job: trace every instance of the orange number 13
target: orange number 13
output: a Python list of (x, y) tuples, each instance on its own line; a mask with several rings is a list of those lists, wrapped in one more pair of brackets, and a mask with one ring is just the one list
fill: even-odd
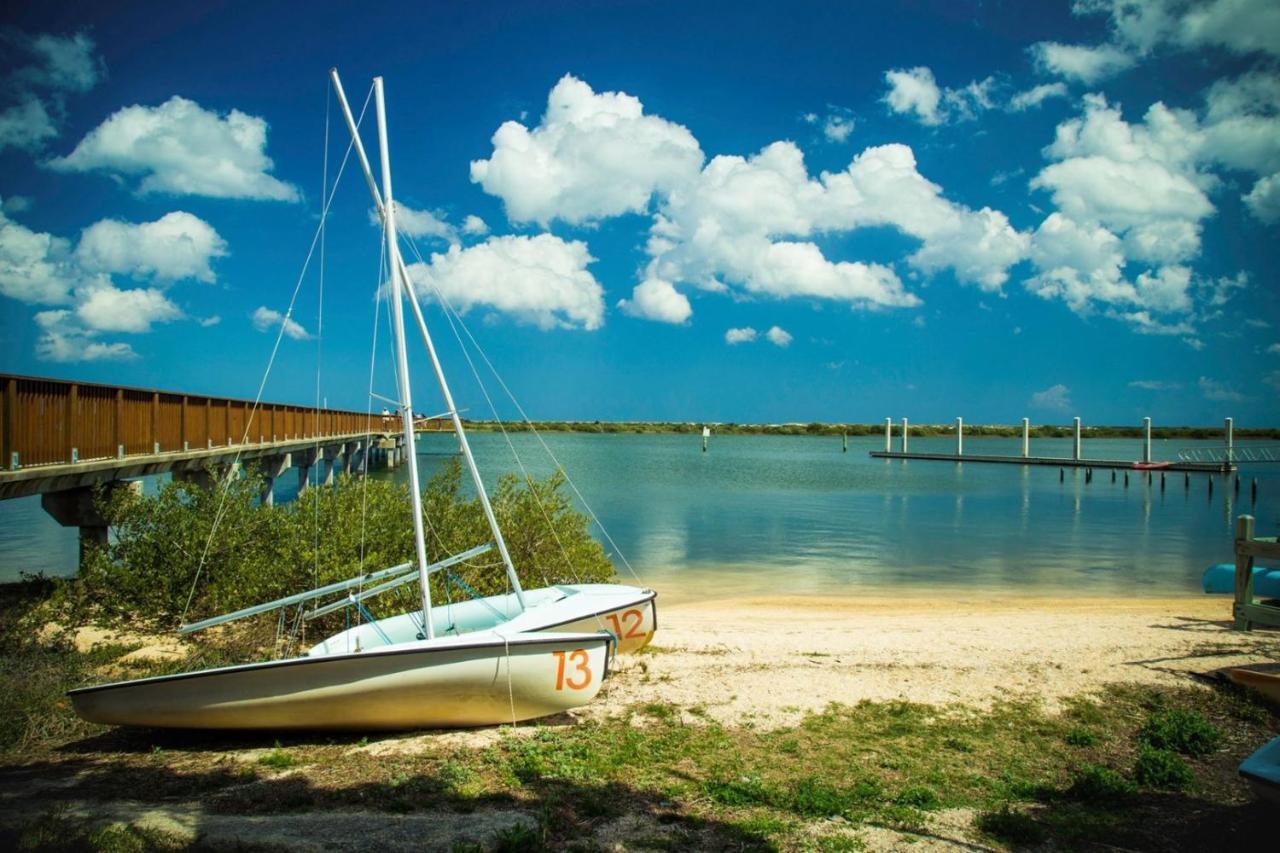
[[(588, 652), (584, 649), (577, 649), (570, 652), (558, 651), (552, 652), (558, 661), (555, 690), (562, 690), (566, 686), (573, 690), (582, 690), (589, 686), (592, 680), (592, 672), (588, 665), (589, 661)], [(571, 667), (570, 672), (566, 674), (566, 657)]]

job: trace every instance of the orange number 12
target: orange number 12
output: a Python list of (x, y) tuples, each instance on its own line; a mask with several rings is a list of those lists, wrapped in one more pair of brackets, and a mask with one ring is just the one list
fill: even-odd
[[(615, 613), (607, 614), (607, 618), (613, 623), (614, 633), (618, 638), (642, 638), (644, 635), (641, 629), (643, 624), (643, 613), (637, 609), (630, 609), (623, 612), (621, 618)], [(624, 633), (624, 622), (627, 628)]]

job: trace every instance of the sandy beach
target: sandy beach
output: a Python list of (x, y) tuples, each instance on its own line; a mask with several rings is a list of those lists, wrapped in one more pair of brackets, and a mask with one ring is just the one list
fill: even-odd
[(1223, 667), (1280, 660), (1280, 635), (1273, 631), (1237, 632), (1229, 628), (1230, 600), (1222, 595), (1161, 599), (1073, 598), (800, 598), (747, 598), (659, 605), (659, 629), (648, 654), (621, 658), (605, 695), (587, 713), (612, 715), (635, 703), (661, 701), (685, 708), (697, 707), (721, 722), (769, 727), (788, 724), (833, 702), (900, 700), (934, 704), (957, 703), (986, 706), (998, 698), (1036, 697), (1053, 711), (1062, 699), (1115, 683), (1185, 684)]

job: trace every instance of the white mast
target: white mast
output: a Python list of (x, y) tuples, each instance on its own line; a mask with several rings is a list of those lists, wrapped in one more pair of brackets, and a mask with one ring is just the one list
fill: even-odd
[(383, 217), (392, 286), (393, 329), (394, 333), (399, 385), (398, 394), (407, 456), (413, 517), (415, 550), (417, 558), (424, 625), (427, 639), (434, 639), (434, 628), (431, 616), (431, 601), (419, 478), (416, 455), (409, 372), (403, 322), (403, 281), (396, 232), (382, 78), (374, 77), (377, 125), (379, 140), (384, 204)]
[[(391, 261), (407, 296), (431, 362), (444, 402), (452, 421), (470, 475), (510, 582), (522, 611), (526, 606), (522, 588), (475, 461), (448, 384), (413, 289), (411, 280), (396, 244), (389, 248)], [(394, 243), (394, 223), (393, 204), (384, 204), (383, 195), (391, 201), (388, 163), (385, 146), (385, 120), (383, 112), (381, 77), (375, 78), (375, 88), (378, 107), (380, 142), (383, 146), (384, 193), (380, 195), (351, 110), (336, 68), (330, 70), (332, 82), (377, 211), (387, 225), (388, 236)], [(399, 330), (398, 345), (403, 348), (403, 328), (398, 297), (396, 303), (396, 320)], [(410, 469), (416, 503), (421, 504), (417, 493), (417, 472), (414, 464)], [(401, 372), (402, 382), (407, 383), (407, 370), (402, 363)], [(408, 402), (408, 391), (401, 391), (401, 401)]]

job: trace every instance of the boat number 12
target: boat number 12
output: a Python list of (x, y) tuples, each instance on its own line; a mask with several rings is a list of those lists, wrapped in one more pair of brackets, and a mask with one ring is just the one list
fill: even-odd
[(619, 639), (630, 638), (643, 638), (644, 634), (642, 630), (643, 620), (643, 613), (637, 609), (628, 609), (622, 613), (621, 618), (615, 613), (607, 614), (606, 618), (612, 622), (614, 629), (614, 633)]
[[(584, 649), (576, 649), (570, 652), (556, 651), (552, 653), (558, 660), (555, 690), (563, 690), (566, 686), (573, 690), (581, 690), (587, 688), (592, 682), (592, 672), (588, 665), (589, 661), (588, 652)], [(566, 659), (568, 663), (568, 670), (566, 674)]]

